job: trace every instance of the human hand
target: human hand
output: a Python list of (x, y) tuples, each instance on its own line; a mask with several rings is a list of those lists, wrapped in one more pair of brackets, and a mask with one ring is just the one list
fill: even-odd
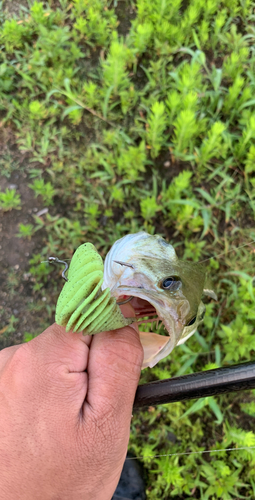
[[(127, 327), (115, 331), (99, 333), (92, 338), (75, 333), (66, 333), (64, 328), (54, 324), (40, 335), (28, 343), (4, 349), (0, 353), (0, 458), (1, 464), (0, 487), (0, 500), (110, 500), (115, 490), (121, 473), (127, 450), (133, 402), (143, 359), (143, 352), (137, 331), (137, 326)], [(122, 312), (127, 316), (133, 316), (134, 312), (129, 303), (122, 307)]]

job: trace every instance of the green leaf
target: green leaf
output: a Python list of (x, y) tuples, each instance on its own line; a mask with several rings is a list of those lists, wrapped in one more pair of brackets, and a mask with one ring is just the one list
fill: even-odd
[(216, 204), (215, 200), (208, 192), (201, 188), (196, 188), (196, 192), (197, 190), (208, 202), (209, 203), (213, 206)]
[(212, 214), (210, 210), (208, 209), (202, 209), (201, 212), (203, 219), (204, 226), (203, 231), (200, 238), (203, 239), (203, 237), (207, 234), (211, 224)]
[(114, 87), (112, 84), (107, 90), (105, 94), (105, 97), (102, 106), (103, 117), (106, 119), (107, 118), (108, 106), (111, 94), (114, 88)]
[(79, 105), (74, 105), (67, 107), (62, 114), (61, 117), (62, 120), (70, 113), (75, 110), (82, 109), (84, 109)]
[(208, 397), (204, 397), (206, 398), (201, 398), (194, 403), (180, 418), (181, 419), (188, 416), (189, 415), (197, 412), (205, 407), (208, 403)]
[(182, 375), (186, 373), (188, 368), (190, 368), (196, 361), (198, 357), (198, 354), (193, 354), (195, 355), (189, 356), (189, 357), (182, 365), (180, 369), (176, 372), (175, 376), (177, 377)]
[(224, 417), (221, 411), (219, 406), (216, 401), (213, 397), (209, 397), (208, 400), (209, 405), (212, 410), (214, 413), (217, 419), (217, 424), (219, 424), (219, 426), (222, 422)]
[(194, 336), (199, 343), (205, 351), (209, 351), (209, 346), (205, 339), (202, 335), (201, 336), (197, 330), (194, 334)]

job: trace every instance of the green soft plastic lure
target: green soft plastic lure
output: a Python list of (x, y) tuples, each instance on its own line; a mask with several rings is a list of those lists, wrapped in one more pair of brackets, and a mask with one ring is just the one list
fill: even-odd
[[(153, 366), (172, 351), (175, 346), (183, 343), (194, 333), (204, 317), (205, 307), (201, 300), (202, 292), (217, 300), (208, 280), (206, 270), (203, 265), (191, 262), (180, 261), (177, 256), (173, 247), (157, 234), (153, 236), (143, 232), (133, 234), (129, 234), (116, 241), (107, 255), (104, 264), (101, 257), (94, 246), (90, 243), (83, 244), (76, 251), (72, 259), (68, 273), (68, 280), (65, 284), (58, 299), (56, 310), (56, 323), (66, 327), (66, 331), (78, 332), (83, 331), (84, 335), (92, 335), (104, 331), (114, 330), (130, 324), (136, 320), (138, 324), (145, 323), (162, 322), (166, 335), (155, 333), (151, 331), (140, 331), (139, 335), (144, 351), (144, 357), (143, 368)], [(135, 318), (126, 318), (122, 315), (119, 304), (130, 301), (135, 313)]]
[(92, 243), (86, 243), (79, 246), (72, 258), (68, 273), (68, 280), (65, 284), (61, 292), (57, 302), (55, 319), (57, 324), (66, 327), (66, 331), (72, 331), (77, 332), (84, 331), (84, 333), (90, 335), (105, 331), (121, 328), (130, 324), (133, 320), (127, 319), (123, 316), (115, 298), (111, 296), (109, 287), (102, 291), (104, 269), (103, 260)]

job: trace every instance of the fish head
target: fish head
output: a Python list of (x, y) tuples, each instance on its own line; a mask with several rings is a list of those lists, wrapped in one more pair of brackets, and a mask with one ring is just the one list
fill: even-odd
[(205, 307), (201, 300), (203, 291), (216, 298), (215, 294), (207, 284), (206, 269), (200, 264), (189, 262), (180, 261), (172, 245), (168, 243), (159, 235), (150, 235), (144, 232), (127, 235), (115, 242), (105, 260), (103, 289), (110, 287), (111, 295), (116, 298), (118, 302), (132, 297), (131, 304), (135, 311), (137, 323), (149, 323), (161, 321), (166, 331), (166, 335), (160, 335), (154, 332), (139, 332), (140, 338), (144, 351), (144, 357), (143, 368), (152, 367), (169, 354), (175, 346), (183, 343), (195, 332), (205, 313)]

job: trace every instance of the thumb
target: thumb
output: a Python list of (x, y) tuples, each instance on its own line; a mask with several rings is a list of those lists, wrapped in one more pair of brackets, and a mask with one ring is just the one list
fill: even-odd
[[(88, 390), (86, 400), (98, 416), (103, 412), (104, 416), (113, 412), (121, 418), (127, 419), (128, 426), (129, 425), (135, 394), (139, 380), (143, 358), (143, 349), (139, 337), (137, 325), (135, 325), (112, 331), (100, 333), (94, 336), (90, 348), (88, 365), (87, 369), (88, 377)], [(133, 316), (132, 312), (128, 311), (129, 315)]]

